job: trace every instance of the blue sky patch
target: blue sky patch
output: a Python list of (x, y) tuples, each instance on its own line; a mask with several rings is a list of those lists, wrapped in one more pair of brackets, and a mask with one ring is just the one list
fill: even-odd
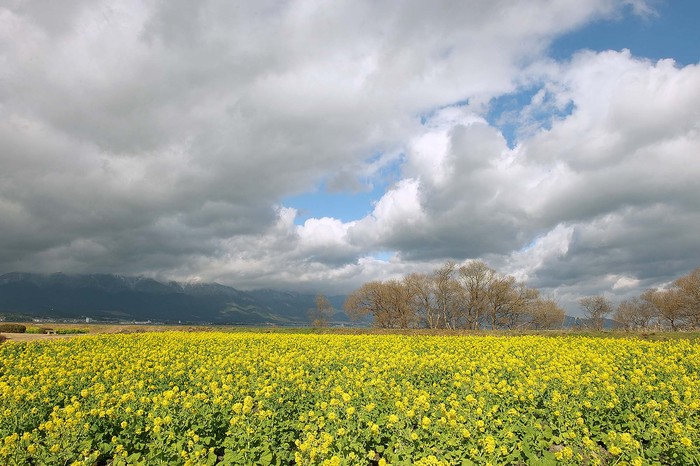
[(378, 251), (370, 255), (375, 259), (387, 262), (388, 261), (395, 255), (395, 251)]
[(672, 57), (680, 66), (697, 63), (700, 59), (700, 0), (668, 0), (656, 3), (656, 15), (641, 17), (629, 11), (617, 20), (602, 20), (588, 24), (583, 28), (560, 37), (553, 42), (550, 48), (550, 55), (557, 60), (565, 60), (581, 49), (588, 49), (596, 51), (629, 49), (633, 56), (643, 57), (655, 60)]
[[(296, 208), (298, 212), (294, 224), (301, 225), (309, 218), (331, 217), (346, 222), (358, 220), (373, 212), (374, 205), (386, 192), (390, 186), (401, 179), (401, 166), (404, 158), (400, 156), (384, 166), (370, 179), (362, 180), (370, 188), (364, 191), (336, 191), (327, 189), (325, 181), (319, 183), (315, 190), (297, 195), (284, 197), (281, 205)], [(377, 163), (383, 154), (374, 154), (366, 163)]]
[(373, 203), (381, 197), (385, 191), (383, 185), (375, 185), (371, 191), (361, 192), (328, 192), (323, 185), (316, 191), (283, 198), (282, 205), (296, 208), (298, 212), (295, 223), (300, 226), (309, 218), (331, 217), (346, 222), (359, 219), (372, 212)]
[[(542, 87), (528, 87), (513, 93), (507, 94), (494, 98), (490, 103), (486, 119), (490, 125), (499, 129), (506, 140), (508, 145), (512, 150), (517, 144), (519, 139), (530, 136), (539, 129), (550, 129), (554, 119), (563, 119), (574, 111), (574, 105), (572, 101), (563, 108), (558, 108), (552, 100), (550, 95), (544, 91)], [(540, 102), (533, 104), (532, 99), (541, 92), (545, 92)]]

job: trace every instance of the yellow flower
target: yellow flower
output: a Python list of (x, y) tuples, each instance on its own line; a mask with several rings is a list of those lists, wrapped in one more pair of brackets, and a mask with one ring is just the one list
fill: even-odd
[(484, 440), (484, 450), (489, 454), (494, 452), (495, 450), (496, 443), (494, 437), (489, 435)]
[[(7, 419), (23, 420), (18, 429), (7, 428), (0, 438), (0, 465), (24, 456), (59, 457), (62, 463), (98, 464), (110, 460), (84, 446), (83, 439), (100, 424), (113, 422), (124, 430), (112, 445), (115, 464), (121, 460), (132, 440), (123, 438), (127, 428), (145, 440), (139, 451), (145, 459), (149, 449), (165, 448), (180, 454), (180, 462), (193, 465), (206, 463), (215, 440), (200, 440), (194, 430), (181, 434), (193, 420), (205, 426), (212, 418), (228, 420), (223, 448), (239, 448), (234, 439), (246, 438), (265, 443), (287, 429), (298, 432), (300, 436), (285, 454), (300, 465), (358, 464), (364, 460), (345, 449), (348, 441), (362, 435), (381, 440), (387, 454), (401, 454), (408, 441), (418, 447), (437, 444), (456, 434), (462, 439), (451, 447), (450, 455), (504, 463), (509, 452), (523, 450), (525, 440), (509, 430), (515, 420), (543, 431), (557, 423), (562, 441), (578, 447), (563, 446), (556, 457), (568, 464), (594, 463), (602, 442), (620, 463), (642, 464), (641, 443), (618, 426), (642, 424), (653, 425), (646, 433), (654, 444), (673, 443), (694, 453), (697, 424), (691, 415), (700, 407), (697, 388), (700, 384), (700, 343), (686, 339), (652, 343), (630, 339), (599, 339), (580, 337), (427, 336), (385, 335), (314, 335), (243, 332), (168, 332), (133, 335), (101, 335), (88, 338), (28, 344), (18, 352), (15, 345), (0, 345), (0, 357), (4, 363), (0, 381), (0, 414), (7, 410)], [(448, 465), (421, 448), (410, 461), (419, 466)], [(608, 405), (620, 406), (623, 392), (630, 409), (620, 413), (606, 410)], [(585, 422), (606, 419), (602, 433)], [(377, 465), (384, 450), (363, 462)], [(539, 412), (541, 402), (550, 409)]]

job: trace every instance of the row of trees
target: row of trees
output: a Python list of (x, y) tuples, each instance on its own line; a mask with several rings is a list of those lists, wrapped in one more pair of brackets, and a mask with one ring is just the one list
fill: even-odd
[(620, 325), (628, 330), (642, 330), (652, 328), (669, 328), (674, 331), (683, 328), (700, 328), (700, 267), (689, 274), (674, 281), (671, 286), (666, 289), (648, 289), (639, 296), (624, 300), (615, 308), (608, 299), (602, 296), (593, 296), (580, 299), (581, 306), (589, 320), (595, 328), (602, 328), (603, 318), (611, 314), (613, 319)]
[(344, 306), (346, 312), (353, 318), (371, 315), (376, 326), (384, 328), (406, 328), (425, 327), (433, 329), (440, 329), (519, 328), (527, 327), (541, 329), (561, 326), (566, 313), (553, 300), (541, 297), (537, 289), (529, 288), (512, 276), (501, 274), (480, 261), (472, 261), (459, 267), (455, 262), (448, 262), (430, 274), (411, 273), (400, 280), (374, 281), (367, 283), (349, 295)]

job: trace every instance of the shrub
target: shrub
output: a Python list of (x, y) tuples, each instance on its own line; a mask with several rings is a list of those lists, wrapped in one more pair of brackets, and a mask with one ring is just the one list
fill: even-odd
[(27, 327), (26, 332), (28, 334), (44, 334), (46, 333), (46, 329), (39, 327)]
[(88, 329), (76, 328), (62, 328), (64, 329), (59, 329), (55, 332), (58, 334), (84, 334), (88, 333)]
[(25, 333), (26, 329), (26, 326), (22, 324), (6, 323), (2, 323), (4, 324), (0, 324), (0, 332), (11, 333)]

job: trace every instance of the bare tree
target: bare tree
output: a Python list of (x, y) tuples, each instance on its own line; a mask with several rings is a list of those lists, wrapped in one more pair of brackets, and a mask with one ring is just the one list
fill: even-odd
[(359, 289), (351, 293), (346, 300), (344, 308), (349, 316), (355, 319), (371, 313), (375, 326), (385, 328), (408, 328), (416, 325), (417, 319), (408, 288), (404, 283), (397, 280), (390, 280), (385, 282), (374, 281), (365, 284)]
[(526, 315), (529, 306), (538, 298), (539, 294), (538, 290), (527, 288), (524, 283), (516, 281), (515, 277), (511, 276), (495, 276), (490, 282), (486, 290), (486, 300), (488, 304), (485, 311), (487, 317), (492, 328), (506, 327), (511, 328)]
[(560, 328), (563, 324), (565, 316), (565, 311), (557, 303), (554, 299), (548, 298), (544, 299), (538, 298), (527, 307), (527, 315), (529, 318), (529, 325), (536, 329), (547, 329)]
[(592, 325), (597, 330), (602, 330), (605, 316), (609, 315), (612, 311), (612, 306), (608, 299), (601, 295), (595, 296), (583, 297), (579, 302), (584, 311), (584, 315), (588, 318)]
[(496, 276), (496, 272), (481, 261), (472, 261), (458, 269), (458, 278), (463, 294), (463, 306), (459, 315), (453, 317), (451, 322), (448, 323), (448, 327), (455, 328), (459, 326), (461, 318), (463, 318), (468, 329), (474, 330), (479, 328), (481, 318), (483, 317), (488, 306), (488, 289)]
[(386, 297), (386, 311), (383, 317), (386, 320), (382, 326), (390, 328), (401, 328), (403, 329), (413, 327), (417, 324), (418, 319), (413, 306), (410, 292), (403, 282), (396, 280), (390, 280), (383, 283), (383, 292)]
[(700, 326), (700, 268), (693, 271), (689, 274), (678, 279), (674, 282), (675, 288), (679, 291), (685, 315), (690, 325), (696, 328)]
[(330, 320), (334, 314), (334, 310), (332, 305), (325, 295), (319, 293), (315, 299), (315, 308), (309, 309), (308, 315), (313, 327), (325, 327), (329, 325)]
[(404, 285), (406, 286), (411, 304), (414, 309), (414, 313), (421, 322), (430, 329), (439, 328), (440, 320), (440, 316), (435, 297), (435, 290), (436, 286), (435, 281), (431, 276), (417, 273), (413, 273), (404, 278)]
[(637, 297), (633, 297), (619, 303), (613, 315), (614, 320), (621, 324), (627, 330), (636, 330), (648, 328), (651, 321), (656, 316), (656, 311), (653, 305), (648, 301)]
[(367, 315), (371, 315), (375, 316), (383, 312), (383, 302), (381, 290), (382, 283), (378, 281), (372, 281), (366, 283), (356, 290), (349, 294), (344, 304), (344, 310), (352, 320), (356, 320)]
[(454, 262), (448, 261), (441, 267), (433, 272), (432, 277), (435, 288), (435, 300), (437, 317), (436, 328), (447, 328), (451, 323), (455, 323), (460, 319), (462, 305), (461, 302), (463, 296), (459, 284), (454, 277), (457, 272), (457, 267)]
[(645, 291), (641, 296), (643, 300), (651, 304), (655, 310), (660, 322), (667, 324), (674, 331), (678, 329), (683, 323), (687, 316), (682, 293), (679, 289), (673, 288), (667, 290), (658, 290), (650, 289)]
[(484, 313), (492, 329), (495, 329), (499, 327), (511, 318), (517, 306), (517, 294), (515, 291), (515, 278), (510, 276), (499, 277), (495, 276), (488, 285), (485, 290), (485, 300), (487, 303)]

